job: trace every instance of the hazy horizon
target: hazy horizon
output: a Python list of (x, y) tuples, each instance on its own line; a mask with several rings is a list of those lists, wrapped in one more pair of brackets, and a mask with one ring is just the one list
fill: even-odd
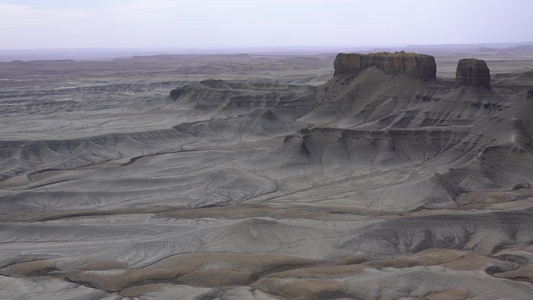
[(498, 43), (507, 42), (512, 43), (533, 41), (533, 32), (524, 29), (529, 28), (529, 11), (533, 5), (527, 0), (493, 1), (474, 0), (465, 2), (456, 0), (432, 2), (417, 0), (396, 1), (304, 0), (258, 0), (252, 1), (236, 0), (220, 1), (208, 0), (200, 2), (189, 0), (174, 1), (168, 0), (96, 0), (90, 2), (58, 0), (45, 1), (31, 0), (0, 0), (0, 33), (3, 37), (0, 49), (7, 50), (40, 49), (133, 49), (145, 48), (216, 49), (313, 47), (371, 47), (382, 46)]
[(475, 51), (480, 47), (487, 47), (497, 49), (503, 49), (520, 45), (533, 45), (533, 41), (524, 41), (526, 42), (504, 43), (448, 44), (418, 45), (400, 45), (348, 46), (295, 46), (220, 48), (213, 47), (197, 48), (148, 47), (140, 48), (77, 48), (11, 49), (0, 49), (0, 62), (44, 60), (61, 60), (68, 59), (78, 61), (93, 61), (108, 60), (138, 56), (169, 55), (234, 55), (238, 54), (261, 55), (318, 55), (335, 54), (341, 52), (357, 52), (361, 53), (376, 52), (392, 52), (396, 51), (417, 52), (434, 55), (445, 54), (443, 55), (456, 54), (467, 55)]

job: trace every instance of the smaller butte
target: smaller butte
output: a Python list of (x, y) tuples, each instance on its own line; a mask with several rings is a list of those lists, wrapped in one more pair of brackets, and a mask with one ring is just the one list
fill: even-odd
[(468, 59), (463, 59), (459, 60), (456, 72), (456, 86), (458, 87), (462, 86), (483, 87), (489, 90), (491, 89), (490, 78), (490, 71), (485, 61), (484, 60), (480, 60), (473, 58)]

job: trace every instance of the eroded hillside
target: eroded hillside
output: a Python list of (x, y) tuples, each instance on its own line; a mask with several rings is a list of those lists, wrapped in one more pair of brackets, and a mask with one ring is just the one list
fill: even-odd
[[(0, 140), (0, 298), (10, 299), (34, 294), (46, 299), (458, 299), (529, 299), (533, 292), (533, 188), (533, 105), (531, 72), (507, 75), (491, 80), (490, 63), (476, 59), (458, 60), (456, 78), (438, 78), (436, 59), (431, 56), (400, 52), (367, 54), (339, 54), (328, 74), (330, 80), (319, 85), (324, 58), (273, 59), (281, 65), (289, 60), (293, 70), (278, 77), (262, 65), (261, 78), (245, 79), (243, 74), (225, 79), (190, 78), (170, 82), (165, 69), (165, 80), (130, 78), (96, 82), (94, 78), (83, 87), (67, 87), (68, 83), (6, 83), (0, 87), (0, 112), (6, 125)], [(238, 69), (265, 58), (240, 55), (214, 65)], [(80, 66), (67, 64), (72, 71)], [(146, 64), (152, 60), (136, 58)]]

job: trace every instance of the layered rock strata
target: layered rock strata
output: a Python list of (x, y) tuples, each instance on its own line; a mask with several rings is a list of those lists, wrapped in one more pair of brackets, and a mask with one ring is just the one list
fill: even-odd
[(371, 67), (375, 67), (383, 71), (388, 74), (404, 74), (415, 79), (430, 80), (436, 78), (436, 64), (433, 56), (413, 53), (402, 52), (390, 53), (386, 52), (365, 54), (353, 53), (346, 54), (342, 53), (338, 54), (334, 62), (335, 76), (350, 75), (356, 75), (363, 70)]
[(463, 59), (459, 60), (456, 72), (456, 86), (462, 86), (483, 87), (490, 90), (491, 89), (490, 78), (490, 71), (485, 61), (473, 58), (469, 59)]

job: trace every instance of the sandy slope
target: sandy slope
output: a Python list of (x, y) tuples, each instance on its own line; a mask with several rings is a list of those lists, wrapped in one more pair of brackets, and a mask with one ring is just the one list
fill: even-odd
[[(0, 85), (0, 110), (3, 125), (0, 131), (0, 298), (43, 299), (529, 299), (533, 293), (533, 215), (532, 99), (528, 97), (530, 73), (499, 78), (492, 90), (454, 86), (446, 79), (422, 81), (369, 68), (356, 77), (336, 77), (317, 87), (310, 71), (281, 75), (282, 80), (260, 68), (261, 80), (244, 80), (241, 73), (227, 80), (140, 81), (128, 78), (96, 82), (74, 74), (69, 84), (84, 87), (66, 88), (53, 76), (46, 82)], [(233, 71), (238, 66), (259, 66), (246, 55), (217, 62)], [(291, 66), (302, 64), (320, 74), (321, 60), (273, 60)], [(120, 72), (133, 69), (122, 65)]]

